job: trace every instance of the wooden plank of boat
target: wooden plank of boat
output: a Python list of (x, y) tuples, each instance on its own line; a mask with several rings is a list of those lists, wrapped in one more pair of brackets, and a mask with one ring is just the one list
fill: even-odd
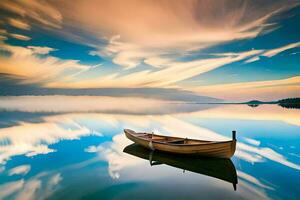
[(136, 144), (131, 144), (124, 148), (123, 152), (127, 153), (134, 156), (150, 161), (150, 165), (152, 166), (161, 164), (165, 164), (174, 167), (189, 171), (196, 173), (205, 175), (223, 180), (229, 182), (233, 184), (234, 190), (236, 190), (236, 185), (238, 182), (236, 170), (234, 165), (230, 159), (226, 158), (212, 158), (202, 157), (188, 156), (181, 154), (174, 154), (158, 151), (152, 151), (141, 146)]
[(132, 130), (128, 129), (124, 129), (126, 137), (134, 142), (151, 150), (157, 150), (171, 153), (184, 154), (192, 154), (204, 156), (208, 157), (231, 158), (234, 154), (236, 147), (236, 142), (235, 131), (233, 131), (233, 136), (232, 140), (219, 142), (215, 141), (210, 141), (191, 139), (176, 137), (158, 135), (151, 133), (138, 133)]

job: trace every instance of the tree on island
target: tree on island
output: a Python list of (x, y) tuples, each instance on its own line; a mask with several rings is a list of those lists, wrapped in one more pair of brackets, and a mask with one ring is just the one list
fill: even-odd
[(300, 98), (286, 98), (288, 99), (283, 99), (278, 101), (278, 104), (283, 107), (288, 108), (298, 108), (299, 110), (300, 106)]

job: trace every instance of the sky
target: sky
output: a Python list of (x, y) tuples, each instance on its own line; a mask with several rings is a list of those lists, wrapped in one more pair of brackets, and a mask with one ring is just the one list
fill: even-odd
[(186, 0), (182, 1), (164, 0), (157, 1), (145, 0), (102, 0), (76, 0), (72, 1), (60, 0), (31, 1), (19, 0), (1, 0), (0, 5), (0, 95), (51, 95), (55, 94), (78, 95), (137, 96), (175, 100), (200, 100), (211, 96), (211, 100), (221, 99), (226, 101), (271, 100), (300, 96), (300, 1), (294, 0), (277, 1), (265, 0), (214, 0)]

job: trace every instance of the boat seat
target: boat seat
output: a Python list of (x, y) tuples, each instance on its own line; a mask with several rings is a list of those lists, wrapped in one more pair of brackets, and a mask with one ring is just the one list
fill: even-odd
[(178, 139), (176, 140), (166, 141), (166, 143), (180, 144), (184, 144), (184, 143), (186, 139)]
[(147, 133), (140, 133), (136, 134), (137, 137), (148, 138), (152, 138), (150, 137), (152, 136)]

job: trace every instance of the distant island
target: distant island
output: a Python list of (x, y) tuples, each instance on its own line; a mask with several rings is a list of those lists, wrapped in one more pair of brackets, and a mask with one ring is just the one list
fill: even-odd
[(251, 107), (257, 107), (262, 104), (277, 104), (281, 106), (281, 107), (288, 108), (294, 108), (299, 109), (300, 107), (300, 98), (285, 98), (287, 99), (282, 99), (277, 101), (263, 102), (265, 101), (254, 100), (247, 102), (242, 103), (242, 104), (246, 104)]

